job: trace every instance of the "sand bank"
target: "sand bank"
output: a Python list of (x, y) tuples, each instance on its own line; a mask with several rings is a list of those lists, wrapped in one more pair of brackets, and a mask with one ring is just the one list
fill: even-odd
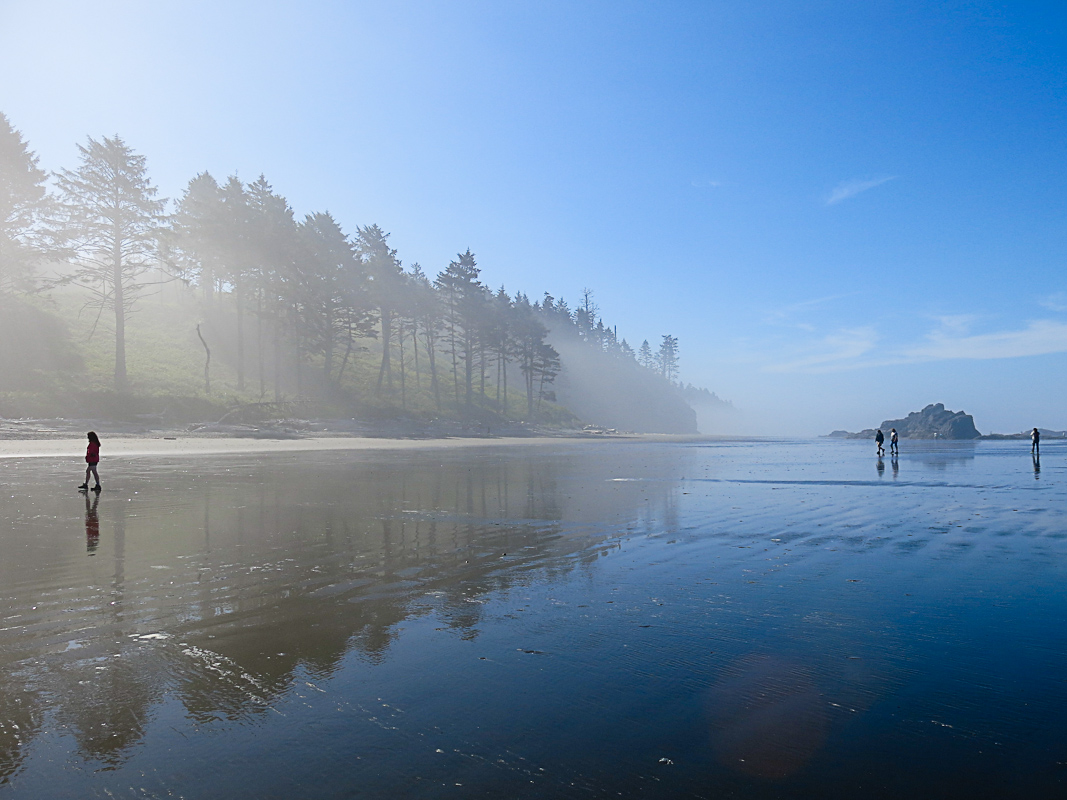
[[(352, 450), (400, 450), (510, 446), (535, 446), (564, 441), (588, 441), (590, 437), (572, 438), (526, 437), (413, 439), (358, 437), (305, 438), (293, 439), (208, 437), (179, 437), (172, 438), (109, 437), (104, 439), (102, 453), (105, 458), (125, 456), (177, 456), (190, 455)], [(58, 439), (0, 441), (0, 458), (16, 458), (82, 456), (86, 438), (82, 436)]]
[[(623, 434), (608, 436), (578, 434), (571, 436), (418, 438), (340, 437), (274, 438), (177, 436), (164, 438), (130, 437), (105, 437), (102, 450), (104, 457), (173, 456), (216, 454), (252, 454), (286, 452), (364, 450), (405, 450), (515, 446), (530, 447), (570, 443), (642, 441), (652, 442), (720, 440), (724, 437), (647, 434)], [(51, 439), (19, 440), (0, 440), (0, 458), (81, 457), (85, 448), (85, 435)]]

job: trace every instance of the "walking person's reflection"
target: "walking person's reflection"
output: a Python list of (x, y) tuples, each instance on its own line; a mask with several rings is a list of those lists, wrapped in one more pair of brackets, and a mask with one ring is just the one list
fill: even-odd
[(1039, 453), (1034, 453), (1032, 456), (1033, 467), (1035, 480), (1039, 479), (1040, 471), (1040, 457)]
[(87, 552), (89, 556), (95, 555), (96, 550), (99, 542), (99, 521), (97, 511), (100, 495), (95, 492), (91, 500), (88, 492), (85, 495), (85, 529)]
[(891, 460), (892, 474), (893, 479), (895, 480), (898, 478), (899, 468), (899, 461), (897, 457), (893, 457)]
[(879, 477), (880, 478), (884, 476), (885, 468), (883, 459), (879, 456), (876, 463), (876, 467)]

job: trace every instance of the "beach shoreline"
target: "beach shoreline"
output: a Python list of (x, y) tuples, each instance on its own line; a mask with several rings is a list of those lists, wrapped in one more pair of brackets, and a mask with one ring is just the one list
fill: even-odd
[[(326, 451), (414, 450), (489, 447), (533, 447), (551, 444), (601, 442), (697, 442), (722, 440), (727, 437), (660, 434), (598, 434), (575, 432), (553, 435), (437, 437), (337, 436), (315, 436), (231, 435), (183, 433), (122, 434), (111, 436), (102, 431), (104, 457), (232, 455)], [(70, 434), (60, 437), (40, 438), (0, 439), (0, 459), (67, 457), (81, 454), (84, 449), (84, 435)]]

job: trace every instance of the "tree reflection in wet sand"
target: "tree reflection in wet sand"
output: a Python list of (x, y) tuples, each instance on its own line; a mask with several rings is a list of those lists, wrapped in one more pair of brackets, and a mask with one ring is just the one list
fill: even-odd
[(137, 458), (109, 465), (109, 490), (97, 499), (55, 493), (67, 465), (29, 458), (12, 464), (11, 499), (0, 512), (8, 533), (0, 581), (7, 611), (0, 629), (0, 796), (93, 796), (135, 790), (143, 796), (227, 797), (377, 795), (631, 795), (846, 796), (873, 785), (878, 797), (932, 789), (942, 796), (1056, 789), (1067, 743), (1056, 721), (1067, 706), (1064, 688), (1051, 677), (1067, 643), (1053, 622), (1066, 616), (1056, 586), (1064, 548), (1053, 472), (1036, 487), (1027, 463), (1017, 486), (1005, 477), (1002, 449), (903, 454), (896, 481), (871, 480), (846, 445), (563, 443), (457, 451), (309, 453), (200, 459)]

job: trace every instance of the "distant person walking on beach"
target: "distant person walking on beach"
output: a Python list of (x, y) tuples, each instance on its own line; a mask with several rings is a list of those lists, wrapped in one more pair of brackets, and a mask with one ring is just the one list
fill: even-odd
[(1040, 446), (1040, 433), (1038, 428), (1034, 427), (1031, 433), (1032, 446), (1031, 450), (1032, 454), (1039, 454)]
[(890, 449), (891, 455), (899, 455), (898, 440), (898, 434), (895, 428), (892, 428), (890, 434)]
[(884, 435), (880, 428), (876, 433), (875, 438), (877, 450), (877, 454), (879, 457), (883, 456), (885, 451), (883, 446), (884, 440)]
[(92, 490), (98, 492), (102, 489), (97, 470), (97, 466), (99, 461), (100, 441), (96, 433), (92, 431), (87, 433), (88, 443), (85, 459), (87, 466), (85, 476), (85, 482), (79, 486), (79, 490), (89, 490), (88, 484), (90, 475), (96, 480)]

